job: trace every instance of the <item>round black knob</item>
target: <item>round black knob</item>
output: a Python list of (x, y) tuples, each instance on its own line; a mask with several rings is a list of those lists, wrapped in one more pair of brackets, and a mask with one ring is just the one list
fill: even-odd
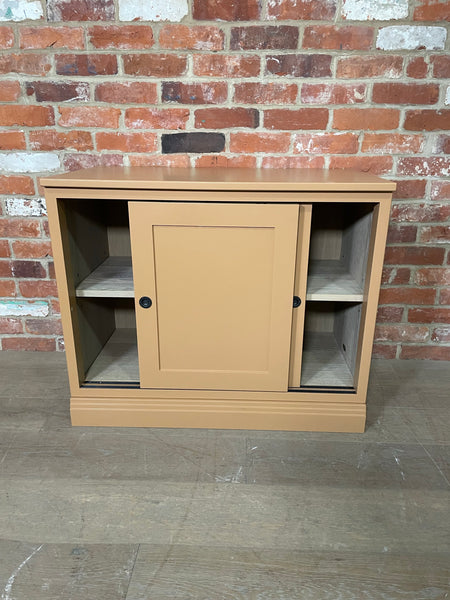
[(301, 300), (298, 296), (294, 296), (293, 299), (293, 308), (296, 308), (300, 306), (301, 304)]
[(149, 297), (145, 296), (144, 296), (139, 299), (139, 304), (141, 307), (146, 309), (151, 307), (152, 305), (152, 301)]

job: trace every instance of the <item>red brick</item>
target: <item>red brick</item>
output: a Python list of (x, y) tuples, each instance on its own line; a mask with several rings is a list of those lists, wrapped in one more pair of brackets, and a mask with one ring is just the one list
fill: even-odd
[(125, 115), (125, 124), (127, 128), (138, 129), (185, 129), (189, 115), (189, 110), (180, 108), (166, 109), (136, 108), (131, 108), (126, 110)]
[(14, 73), (44, 76), (51, 70), (51, 60), (48, 55), (36, 54), (30, 54), (5, 54), (0, 56), (0, 74)]
[(117, 59), (115, 55), (111, 54), (65, 54), (61, 55), (56, 55), (55, 59), (56, 71), (57, 75), (70, 76), (90, 76), (113, 75), (118, 73)]
[(425, 246), (394, 246), (392, 247), (387, 247), (386, 250), (384, 260), (385, 264), (397, 264), (402, 265), (406, 264), (415, 265), (442, 265), (445, 251), (444, 248)]
[(49, 48), (80, 49), (84, 49), (84, 37), (82, 28), (62, 27), (24, 27), (19, 30), (20, 38), (20, 49), (44, 49)]
[(331, 77), (331, 56), (323, 54), (301, 55), (303, 54), (283, 54), (285, 55), (269, 56), (266, 59), (266, 74), (272, 74), (283, 77), (287, 76), (296, 77)]
[(334, 116), (333, 127), (337, 129), (349, 130), (383, 130), (396, 129), (399, 124), (400, 111), (395, 109), (379, 108), (341, 108), (334, 111)]
[(0, 280), (0, 297), (11, 297), (15, 296), (15, 285), (14, 281), (10, 280)]
[(407, 76), (416, 79), (421, 79), (426, 77), (428, 72), (428, 64), (424, 57), (418, 56), (417, 57), (410, 59), (407, 65), (407, 70), (406, 68)]
[(53, 300), (53, 299), (49, 302), (51, 302), (51, 308), (52, 306), (51, 314), (55, 315), (59, 315), (60, 313), (60, 302), (57, 300)]
[(448, 288), (446, 289), (441, 289), (440, 291), (439, 304), (444, 305), (450, 305), (450, 289)]
[(34, 298), (53, 297), (57, 297), (57, 291), (56, 282), (52, 280), (38, 280), (34, 281), (20, 281), (19, 284), (20, 292), (24, 298)]
[(48, 263), (48, 267), (49, 279), (56, 279), (56, 277), (54, 263), (53, 261), (49, 261)]
[(417, 326), (405, 324), (399, 324), (397, 325), (377, 325), (375, 331), (374, 340), (380, 342), (380, 341), (393, 342), (426, 342), (429, 338), (429, 328), (425, 326)]
[(25, 328), (26, 332), (35, 335), (62, 335), (62, 328), (60, 319), (44, 318), (46, 319), (25, 319)]
[(276, 109), (264, 111), (264, 125), (266, 129), (292, 130), (313, 129), (326, 129), (328, 121), (328, 109), (324, 108), (304, 108), (295, 110), (281, 109)]
[(278, 49), (297, 49), (299, 32), (297, 27), (285, 25), (286, 26), (261, 26), (239, 27), (232, 28), (231, 33), (230, 50), (255, 50)]
[(139, 76), (166, 77), (175, 77), (184, 74), (187, 68), (187, 57), (183, 55), (165, 54), (146, 54), (141, 54), (127, 55), (123, 56), (124, 68), (124, 74)]
[(377, 313), (377, 322), (388, 322), (397, 323), (401, 321), (403, 317), (404, 307), (390, 306), (386, 306), (379, 306)]
[(11, 81), (5, 80), (1, 82), (0, 91), (0, 102), (11, 102), (15, 101), (19, 98), (20, 94), (20, 83), (17, 81)]
[(367, 172), (379, 175), (380, 174), (388, 173), (392, 170), (393, 161), (392, 157), (388, 156), (331, 156), (330, 161), (330, 169), (355, 169), (363, 172)]
[(374, 344), (372, 350), (372, 357), (376, 359), (378, 358), (387, 359), (396, 359), (396, 345), (380, 344)]
[(154, 44), (153, 32), (151, 27), (142, 25), (124, 25), (116, 26), (111, 25), (107, 26), (94, 26), (88, 30), (91, 44), (96, 48), (104, 49), (108, 48), (129, 49), (146, 49), (151, 48)]
[(404, 129), (408, 130), (421, 131), (421, 130), (430, 131), (445, 129), (450, 129), (450, 109), (435, 111), (437, 110), (426, 109), (422, 110), (417, 110), (407, 111), (404, 125)]
[(358, 135), (351, 133), (313, 133), (309, 134), (296, 134), (294, 137), (294, 151), (298, 153), (319, 154), (355, 154), (358, 150)]
[(439, 327), (434, 329), (433, 329), (432, 333), (431, 340), (435, 342), (450, 342), (450, 327)]
[(42, 241), (14, 241), (12, 245), (14, 254), (16, 258), (44, 258), (48, 257), (52, 255), (52, 251), (50, 242)]
[(0, 150), (12, 150), (25, 149), (26, 145), (24, 132), (18, 131), (6, 130), (8, 131), (0, 131)]
[(30, 177), (26, 176), (4, 176), (0, 175), (0, 188), (3, 194), (21, 195), (23, 194), (28, 195), (32, 195), (35, 193), (34, 182)]
[(14, 43), (14, 33), (12, 28), (5, 26), (0, 26), (0, 48), (5, 49), (13, 47)]
[(23, 326), (21, 320), (16, 318), (0, 318), (0, 334), (19, 334), (23, 333)]
[(123, 154), (103, 154), (99, 155), (76, 153), (74, 154), (66, 154), (63, 163), (64, 169), (71, 171), (99, 166), (123, 166)]
[(411, 198), (419, 199), (424, 198), (425, 194), (426, 184), (426, 180), (412, 179), (414, 180), (400, 180), (396, 181), (397, 187), (396, 191), (394, 191), (393, 196), (396, 200), (398, 198), (405, 199), (413, 199)]
[(446, 134), (441, 135), (436, 135), (433, 143), (432, 154), (450, 154), (450, 135)]
[(410, 283), (410, 276), (411, 272), (409, 268), (401, 267), (383, 267), (382, 274), (382, 285), (402, 285)]
[(0, 260), (0, 278), (8, 278), (13, 276), (12, 266), (12, 262), (8, 260)]
[(407, 345), (402, 347), (400, 357), (402, 359), (420, 359), (437, 360), (450, 361), (450, 346), (431, 346), (426, 345), (422, 346)]
[(218, 27), (212, 26), (195, 26), (191, 27), (184, 25), (174, 24), (164, 26), (159, 35), (159, 44), (162, 49), (179, 49), (200, 50), (217, 51), (224, 49), (224, 34)]
[(195, 166), (197, 168), (225, 167), (226, 168), (234, 167), (243, 168), (256, 168), (256, 157), (254, 156), (243, 155), (232, 157), (220, 154), (222, 155), (206, 155), (200, 156), (196, 159)]
[(415, 9), (413, 15), (413, 19), (417, 21), (429, 21), (433, 22), (440, 21), (450, 21), (450, 12), (448, 0), (419, 0), (418, 4)]
[(59, 107), (60, 117), (57, 125), (65, 127), (90, 127), (117, 128), (119, 124), (120, 109), (112, 108), (104, 108), (87, 106), (65, 107)]
[(442, 243), (446, 244), (450, 243), (450, 225), (437, 225), (435, 226), (426, 226), (422, 227), (419, 236), (419, 240), (424, 243)]
[(228, 85), (224, 82), (192, 83), (184, 83), (177, 81), (173, 82), (162, 82), (162, 102), (174, 102), (182, 104), (221, 104), (226, 101), (228, 92)]
[(374, 103), (393, 104), (435, 104), (439, 98), (439, 85), (435, 84), (395, 83), (374, 83), (373, 88), (372, 99)]
[(450, 181), (431, 181), (431, 199), (435, 201), (438, 200), (446, 200), (450, 199)]
[(311, 2), (311, 0), (272, 0), (268, 5), (268, 15), (269, 19), (284, 20), (333, 20), (336, 10), (336, 4), (335, 0), (322, 0)]
[(415, 274), (415, 280), (418, 285), (425, 286), (450, 286), (450, 268), (424, 268), (422, 269), (418, 269)]
[(90, 93), (89, 84), (85, 82), (70, 82), (60, 81), (56, 82), (48, 81), (35, 81), (26, 83), (26, 90), (27, 96), (35, 95), (36, 102), (56, 102), (79, 101), (89, 101), (90, 97)]
[(394, 55), (392, 56), (351, 56), (338, 59), (337, 68), (337, 77), (342, 78), (360, 79), (363, 78), (388, 77), (388, 78), (401, 77), (403, 65), (403, 57)]
[(241, 127), (255, 128), (259, 126), (259, 113), (256, 109), (238, 108), (207, 108), (205, 109), (199, 109), (195, 111), (195, 128), (218, 129)]
[(255, 104), (290, 104), (295, 103), (297, 96), (298, 88), (296, 84), (273, 83), (248, 82), (244, 83), (239, 83), (235, 85), (234, 98), (234, 103)]
[(29, 132), (30, 144), (30, 149), (35, 150), (45, 151), (71, 149), (81, 151), (89, 150), (93, 149), (92, 133), (85, 131), (74, 130), (67, 132), (61, 132), (53, 130), (36, 130)]
[(0, 218), (0, 237), (22, 238), (39, 237), (40, 235), (40, 223), (38, 219), (26, 218)]
[(279, 168), (283, 169), (294, 168), (315, 168), (322, 169), (324, 166), (324, 158), (318, 156), (314, 157), (296, 156), (270, 156), (263, 158), (262, 165), (263, 168)]
[(247, 77), (251, 77), (259, 75), (260, 69), (260, 60), (259, 56), (229, 55), (199, 54), (193, 56), (193, 69), (194, 75), (201, 76), (232, 78)]
[(2, 258), (6, 258), (11, 256), (8, 240), (0, 240), (0, 257)]
[[(450, 308), (439, 308), (431, 307), (429, 308), (413, 308), (409, 309), (408, 314), (408, 321), (415, 323), (442, 323), (446, 324), (450, 323)], [(427, 289), (422, 291), (428, 291)]]
[(147, 155), (139, 154), (129, 156), (130, 166), (152, 166), (180, 167), (183, 168), (190, 167), (190, 159), (188, 155), (179, 154), (167, 155)]
[(70, 3), (65, 0), (48, 0), (47, 5), (48, 20), (53, 22), (58, 21), (105, 21), (114, 20), (115, 16), (114, 4), (113, 0), (103, 0), (99, 2), (95, 0), (70, 0)]
[(450, 204), (426, 204), (422, 203), (418, 204), (401, 203), (399, 204), (393, 204), (391, 211), (391, 220), (399, 222), (439, 222), (449, 220), (450, 216)]
[(425, 140), (424, 136), (420, 135), (409, 135), (390, 133), (379, 134), (377, 133), (365, 133), (362, 145), (361, 152), (368, 152), (376, 154), (393, 154), (416, 153), (421, 152), (423, 148)]
[(348, 26), (338, 27), (330, 25), (313, 25), (305, 28), (303, 39), (303, 48), (345, 50), (369, 50), (372, 46), (374, 31), (373, 27), (353, 26)]
[(450, 56), (447, 54), (443, 55), (436, 55), (431, 58), (431, 62), (433, 66), (433, 76), (437, 78), (443, 78), (445, 79), (450, 78)]
[(431, 158), (425, 157), (409, 157), (400, 159), (398, 163), (397, 172), (399, 175), (414, 176), (440, 176), (449, 174), (450, 168), (450, 159), (441, 158), (435, 157)]
[(56, 350), (56, 344), (55, 340), (51, 338), (31, 337), (4, 337), (2, 340), (2, 350), (27, 351), (47, 351), (51, 352)]
[(289, 150), (290, 140), (290, 134), (286, 133), (250, 133), (238, 132), (230, 135), (230, 151), (240, 153), (271, 153), (286, 152)]
[(303, 83), (301, 90), (301, 97), (302, 103), (325, 104), (351, 104), (364, 102), (366, 93), (366, 88), (365, 84), (309, 84)]
[(395, 223), (391, 223), (389, 227), (387, 239), (387, 243), (402, 243), (415, 242), (417, 237), (417, 225), (403, 225)]
[(260, 15), (260, 2), (257, 0), (194, 0), (193, 5), (193, 18), (197, 20), (243, 21), (249, 21), (258, 20)]
[(0, 106), (0, 125), (7, 126), (12, 126), (16, 125), (34, 127), (54, 125), (54, 112), (52, 107), (25, 105), (7, 105), (5, 106)]
[(144, 82), (129, 82), (119, 83), (107, 82), (96, 85), (95, 98), (97, 101), (115, 104), (130, 104), (134, 103), (141, 104), (153, 104), (157, 103), (157, 87), (156, 83)]
[(413, 288), (408, 286), (402, 287), (383, 288), (380, 290), (379, 303), (381, 305), (387, 304), (426, 305), (431, 305), (435, 303), (436, 292), (434, 289), (426, 288)]
[(156, 135), (151, 133), (141, 133), (137, 132), (123, 133), (114, 132), (108, 133), (106, 132), (96, 133), (97, 150), (118, 150), (124, 152), (152, 152), (157, 149), (156, 142)]

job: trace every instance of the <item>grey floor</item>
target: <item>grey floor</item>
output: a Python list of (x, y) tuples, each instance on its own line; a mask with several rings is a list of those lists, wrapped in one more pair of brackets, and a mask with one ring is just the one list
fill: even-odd
[(450, 510), (449, 494), (450, 370), (448, 364), (412, 361), (374, 361), (371, 376), (368, 425), (365, 434), (290, 433), (249, 431), (71, 428), (68, 413), (68, 388), (63, 354), (0, 352), (0, 588), (1, 600), (244, 600), (334, 600), (373, 599), (430, 600), (450, 598)]

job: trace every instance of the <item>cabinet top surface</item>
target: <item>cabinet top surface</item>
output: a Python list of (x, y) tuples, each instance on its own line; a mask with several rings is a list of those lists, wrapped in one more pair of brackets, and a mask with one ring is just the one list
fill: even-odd
[(297, 191), (360, 191), (384, 192), (396, 190), (396, 183), (369, 174), (351, 170), (297, 169), (196, 168), (146, 167), (95, 167), (64, 174), (41, 178), (40, 183), (45, 187), (72, 188), (134, 189), (149, 190), (159, 189), (198, 190)]

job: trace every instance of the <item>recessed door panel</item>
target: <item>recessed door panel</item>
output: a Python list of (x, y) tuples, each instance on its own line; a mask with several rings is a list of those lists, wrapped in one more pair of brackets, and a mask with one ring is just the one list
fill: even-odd
[[(188, 204), (129, 202), (137, 320), (139, 361), (142, 387), (158, 388), (287, 390), (289, 354), (298, 213), (297, 205)], [(142, 296), (152, 298), (151, 306), (145, 308), (138, 303)]]

